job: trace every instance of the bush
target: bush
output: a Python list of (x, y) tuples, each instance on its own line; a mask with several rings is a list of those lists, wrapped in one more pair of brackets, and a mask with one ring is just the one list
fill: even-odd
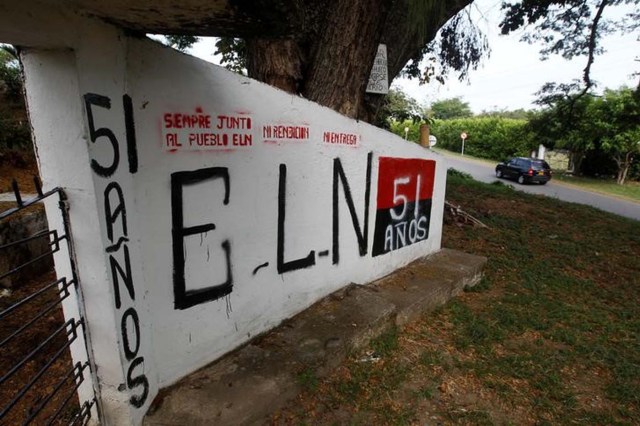
[(409, 129), (407, 140), (414, 142), (419, 143), (420, 135), (419, 131), (420, 123), (415, 123), (411, 120), (399, 121), (392, 120), (390, 123), (390, 131), (405, 139), (405, 127), (408, 127)]
[(464, 119), (444, 120), (436, 120), (431, 128), (431, 133), (438, 138), (438, 146), (456, 152), (460, 152), (462, 143), (460, 136), (462, 132), (467, 133), (468, 137), (465, 142), (465, 153), (472, 156), (500, 161), (513, 156), (528, 156), (538, 145), (533, 137), (526, 129), (527, 120), (512, 119), (497, 117), (477, 117)]
[[(500, 161), (512, 156), (529, 156), (530, 152), (538, 147), (538, 143), (526, 127), (527, 121), (522, 119), (516, 119), (497, 117), (476, 117), (472, 118), (445, 120), (435, 120), (430, 127), (430, 133), (438, 138), (437, 147), (460, 153), (462, 143), (460, 135), (463, 131), (469, 136), (465, 142), (465, 153), (477, 157)], [(404, 138), (405, 136), (404, 128), (409, 127), (408, 140), (419, 143), (419, 125), (408, 120), (402, 122), (391, 122), (390, 131)]]

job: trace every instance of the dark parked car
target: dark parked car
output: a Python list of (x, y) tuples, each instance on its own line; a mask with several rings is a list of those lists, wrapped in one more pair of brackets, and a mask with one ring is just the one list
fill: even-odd
[(551, 179), (552, 173), (549, 165), (546, 161), (537, 159), (521, 157), (517, 157), (501, 163), (497, 165), (495, 170), (497, 178), (505, 178), (517, 180), (519, 184), (532, 183), (539, 183), (544, 185)]

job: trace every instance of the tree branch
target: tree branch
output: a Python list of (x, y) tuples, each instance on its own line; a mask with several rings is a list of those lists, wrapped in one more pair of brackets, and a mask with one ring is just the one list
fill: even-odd
[(609, 3), (609, 0), (602, 0), (599, 6), (593, 21), (589, 35), (588, 52), (588, 57), (587, 64), (583, 71), (583, 80), (585, 84), (584, 93), (586, 93), (593, 85), (590, 75), (591, 67), (594, 61), (595, 53), (597, 46), (597, 38), (598, 26), (603, 14), (604, 10)]

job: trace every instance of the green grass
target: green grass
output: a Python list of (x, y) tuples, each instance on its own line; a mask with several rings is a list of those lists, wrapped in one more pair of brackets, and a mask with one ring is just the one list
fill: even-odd
[(383, 333), (379, 336), (373, 339), (370, 344), (371, 346), (377, 354), (384, 357), (388, 356), (395, 351), (398, 347), (398, 329), (394, 326), (389, 329)]
[(319, 381), (313, 369), (307, 368), (298, 374), (298, 383), (304, 388), (311, 391), (315, 391), (318, 387)]
[(500, 161), (491, 160), (489, 159), (470, 156), (467, 154), (463, 155), (459, 152), (450, 151), (446, 149), (437, 147), (432, 147), (431, 149), (436, 152), (444, 155), (462, 158), (480, 163), (484, 163), (495, 166)]
[[(590, 209), (546, 198), (508, 192), (499, 187), (480, 184), (452, 174), (449, 190), (450, 197), (477, 214), (500, 201), (507, 206), (515, 201), (519, 209), (485, 216), (484, 220), (494, 231), (475, 234), (471, 245), (469, 236), (459, 233), (446, 239), (447, 245), (478, 252), (489, 257), (484, 286), (491, 282), (489, 289), (498, 285), (504, 290), (498, 298), (488, 298), (479, 307), (457, 300), (448, 304), (447, 313), (455, 326), (452, 338), (459, 350), (474, 349), (479, 356), (465, 366), (482, 378), (527, 381), (534, 404), (548, 413), (551, 423), (572, 418), (578, 419), (585, 407), (577, 407), (575, 389), (567, 382), (584, 380), (583, 376), (564, 373), (577, 366), (587, 372), (606, 372), (607, 377), (590, 384), (595, 395), (606, 400), (611, 409), (604, 412), (590, 412), (589, 417), (613, 418), (626, 423), (640, 413), (640, 223)], [(508, 355), (496, 354), (497, 346), (508, 348)], [(535, 225), (529, 218), (538, 213)], [(521, 339), (527, 333), (537, 337)]]
[[(575, 176), (559, 172), (553, 175), (554, 181), (576, 186), (584, 190), (612, 196), (636, 202), (640, 202), (640, 182), (632, 181), (628, 181), (623, 185), (618, 185), (614, 178), (592, 178), (581, 176)], [(464, 157), (465, 159), (489, 165), (496, 165), (499, 161), (490, 160), (469, 156), (439, 148), (431, 148), (435, 151), (444, 155), (456, 157)]]
[(599, 179), (577, 176), (566, 175), (561, 173), (554, 174), (554, 179), (561, 182), (577, 186), (583, 189), (626, 199), (633, 201), (640, 202), (640, 182), (629, 181), (622, 185), (618, 185), (614, 179)]
[(369, 349), (382, 357), (379, 362), (362, 362), (363, 355), (356, 354), (331, 377), (321, 380), (317, 388), (302, 396), (292, 423), (345, 424), (345, 417), (332, 417), (335, 412), (347, 413), (346, 417), (359, 424), (635, 424), (640, 415), (640, 223), (591, 208), (515, 191), (504, 185), (490, 185), (479, 183), (460, 173), (449, 173), (447, 198), (487, 224), (490, 229), (447, 224), (443, 233), (443, 246), (489, 257), (481, 283), (405, 329), (392, 329), (372, 341)]

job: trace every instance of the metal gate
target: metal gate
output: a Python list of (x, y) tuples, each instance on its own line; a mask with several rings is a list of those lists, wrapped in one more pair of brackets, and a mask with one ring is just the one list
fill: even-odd
[[(91, 364), (87, 349), (86, 323), (83, 317), (67, 210), (68, 206), (64, 191), (59, 187), (43, 194), (38, 178), (33, 178), (36, 195), (24, 201), (15, 179), (13, 183), (13, 195), (15, 206), (7, 209), (4, 202), (0, 210), (0, 424), (85, 424), (98, 421), (98, 402), (95, 391)], [(57, 224), (54, 229), (48, 229), (43, 203), (46, 203), (49, 215), (60, 214), (48, 223)], [(54, 253), (56, 261), (56, 270), (52, 269)]]

